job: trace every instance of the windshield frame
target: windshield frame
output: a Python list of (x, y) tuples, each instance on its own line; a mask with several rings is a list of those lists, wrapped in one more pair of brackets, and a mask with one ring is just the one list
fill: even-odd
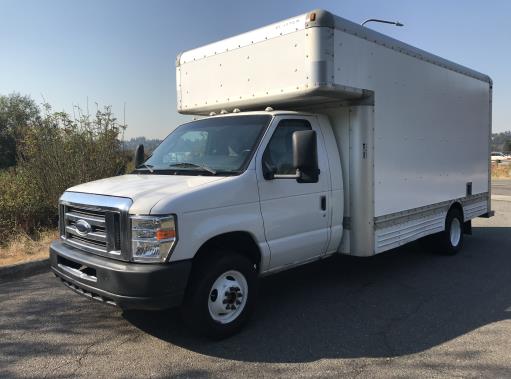
[(155, 167), (149, 164), (151, 169), (144, 167), (152, 156), (153, 154), (149, 155), (144, 162), (134, 169), (133, 174), (162, 175), (204, 176), (238, 176), (245, 172), (248, 168), (260, 146), (263, 137), (272, 123), (275, 115), (269, 114), (238, 114), (240, 115), (218, 116), (213, 116), (207, 117), (197, 120), (193, 120), (182, 124), (177, 127), (166, 136), (155, 149), (155, 150), (163, 144), (174, 133), (192, 123), (195, 123), (202, 120), (210, 119), (246, 117), (263, 117), (267, 118), (266, 123), (262, 126), (260, 131), (254, 141), (251, 151), (237, 170), (230, 171), (218, 170), (214, 174), (205, 170), (201, 170), (196, 168), (179, 168), (168, 166), (170, 167), (164, 169)]

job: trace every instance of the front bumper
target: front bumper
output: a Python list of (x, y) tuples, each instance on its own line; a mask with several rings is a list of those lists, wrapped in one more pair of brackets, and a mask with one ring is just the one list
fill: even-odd
[(54, 241), (50, 247), (50, 262), (51, 268), (55, 275), (61, 279), (63, 283), (76, 292), (92, 299), (126, 309), (163, 309), (178, 306), (182, 303), (193, 261), (188, 260), (162, 264), (141, 264), (118, 261), (90, 254), (69, 246), (60, 241)]

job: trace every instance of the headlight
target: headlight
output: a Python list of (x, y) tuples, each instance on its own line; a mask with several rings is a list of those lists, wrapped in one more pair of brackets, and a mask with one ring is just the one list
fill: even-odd
[(177, 240), (176, 221), (175, 216), (171, 215), (169, 216), (131, 216), (132, 248), (132, 260), (136, 262), (165, 262)]

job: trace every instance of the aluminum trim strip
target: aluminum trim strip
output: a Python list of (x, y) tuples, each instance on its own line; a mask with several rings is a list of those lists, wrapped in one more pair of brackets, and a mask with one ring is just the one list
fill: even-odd
[(97, 282), (97, 277), (86, 274), (83, 272), (77, 269), (69, 267), (59, 263), (58, 266), (60, 269), (72, 275), (85, 280), (93, 282)]
[(460, 202), (463, 207), (482, 201), (486, 201), (488, 198), (488, 192), (472, 195), (425, 206), (377, 217), (374, 220), (375, 230), (377, 230), (405, 222), (414, 220), (439, 213), (447, 211), (454, 202)]
[(88, 239), (106, 244), (107, 239), (106, 234), (105, 232), (91, 232), (89, 233), (85, 236), (81, 236), (75, 227), (71, 225), (67, 225), (69, 226), (66, 226), (66, 232), (79, 237), (86, 239)]
[(62, 240), (71, 245), (81, 250), (85, 251), (104, 256), (105, 253), (107, 253), (106, 248), (104, 248), (96, 247), (91, 244), (87, 244), (80, 242), (79, 243), (76, 239), (62, 238)]
[(67, 191), (60, 197), (60, 202), (65, 205), (74, 206), (86, 209), (103, 211), (107, 208), (114, 210), (128, 211), (132, 204), (132, 200), (128, 198), (108, 196), (104, 195), (91, 194), (78, 192)]
[(82, 215), (78, 213), (72, 212), (66, 212), (64, 217), (68, 220), (74, 221), (83, 220), (87, 221), (88, 223), (95, 226), (104, 227), (106, 226), (105, 219), (100, 217), (96, 217), (91, 215)]

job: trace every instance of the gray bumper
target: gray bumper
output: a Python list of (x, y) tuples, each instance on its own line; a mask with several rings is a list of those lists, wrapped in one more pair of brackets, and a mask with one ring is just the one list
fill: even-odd
[(50, 262), (51, 268), (55, 275), (61, 279), (63, 283), (74, 291), (89, 298), (126, 309), (163, 309), (178, 306), (182, 303), (193, 261), (189, 260), (163, 264), (142, 264), (122, 262), (90, 254), (66, 245), (60, 241), (54, 241), (50, 247)]

